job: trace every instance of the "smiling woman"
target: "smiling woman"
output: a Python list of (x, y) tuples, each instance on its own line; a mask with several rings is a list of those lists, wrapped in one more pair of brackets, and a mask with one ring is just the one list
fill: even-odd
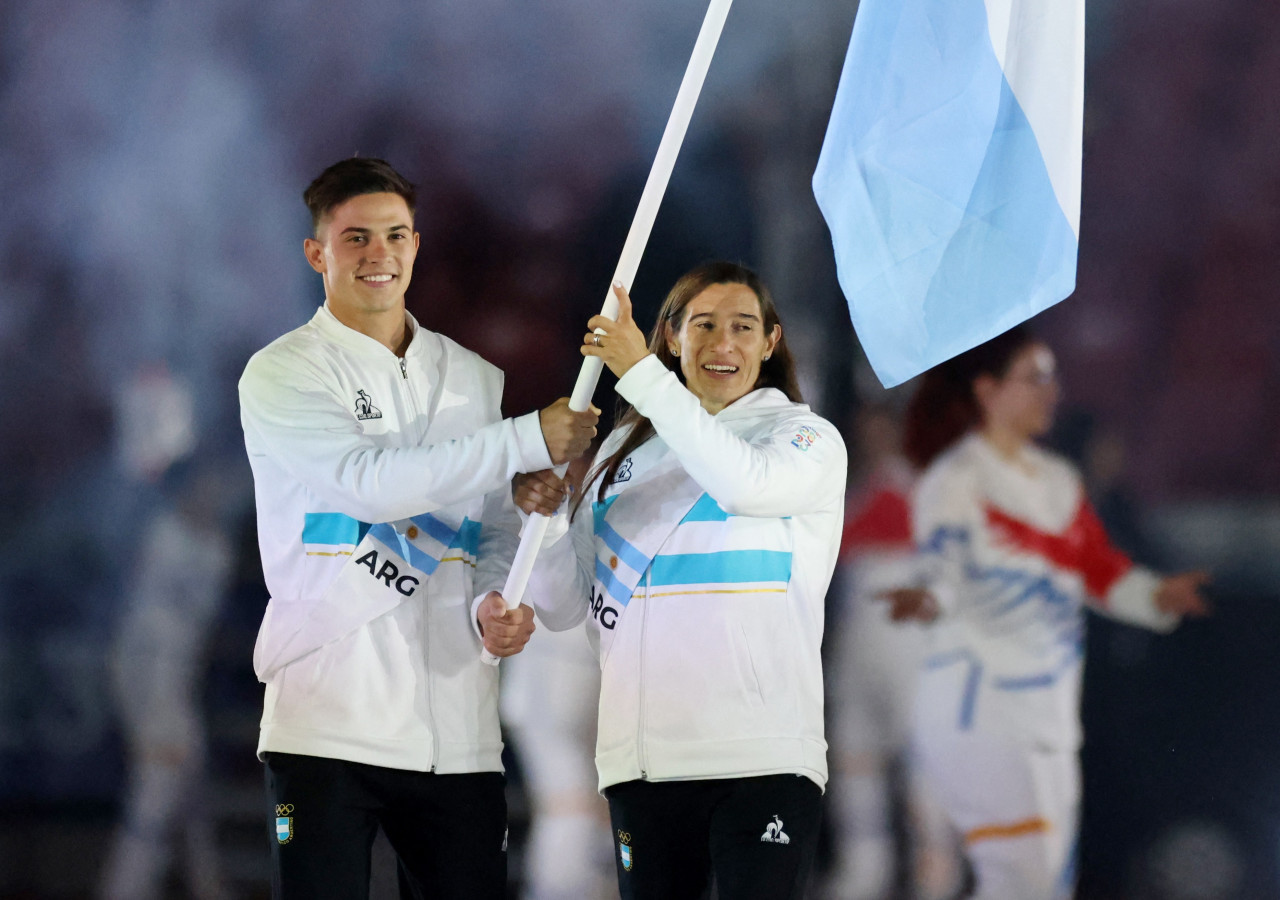
[(668, 343), (672, 354), (681, 359), (680, 366), (686, 386), (699, 398), (704, 409), (714, 414), (755, 388), (763, 362), (769, 359), (781, 336), (781, 326), (775, 322), (767, 331), (760, 311), (761, 301), (750, 288), (741, 283), (723, 283), (709, 286), (688, 303), (680, 320), (680, 328), (674, 331), (667, 321)]
[[(801, 897), (814, 856), (821, 791), (827, 779), (820, 656), (825, 591), (832, 573), (842, 522), (846, 454), (839, 432), (800, 401), (789, 353), (772, 299), (753, 271), (728, 263), (714, 263), (689, 272), (671, 289), (647, 342), (632, 318), (629, 297), (617, 285), (618, 319), (591, 318), (581, 352), (601, 358), (619, 378), (616, 391), (630, 406), (604, 445), (577, 503), (591, 495), (591, 513), (574, 508), (571, 540), (557, 540), (540, 554), (528, 593), (548, 629), (563, 630), (589, 617), (602, 663), (596, 763), (612, 818), (620, 893), (623, 898), (698, 898), (711, 878), (722, 900), (751, 897)], [(563, 484), (552, 473), (535, 473), (517, 484), (516, 498), (527, 511), (529, 495), (554, 494)]]
[[(791, 356), (772, 296), (755, 272), (724, 261), (697, 267), (678, 280), (666, 298), (647, 342), (632, 318), (630, 299), (620, 285), (613, 287), (619, 299), (619, 318), (615, 321), (599, 315), (590, 319), (582, 354), (599, 356), (619, 378), (650, 353), (697, 397), (703, 409), (714, 415), (758, 388), (775, 387), (794, 403), (802, 402)], [(631, 427), (626, 441), (603, 465), (602, 491), (629, 452), (653, 435), (653, 426), (631, 406), (620, 416), (619, 429)]]

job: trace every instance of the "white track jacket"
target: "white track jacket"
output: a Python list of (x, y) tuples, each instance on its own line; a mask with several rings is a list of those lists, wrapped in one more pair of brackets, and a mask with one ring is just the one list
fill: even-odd
[(1023, 465), (1005, 460), (978, 434), (969, 434), (928, 467), (917, 486), (913, 504), (913, 526), (930, 590), (939, 598), (943, 613), (930, 629), (932, 649), (917, 694), (917, 728), (929, 734), (959, 730), (996, 735), (1045, 749), (1074, 750), (1080, 743), (1079, 706), (1084, 603), (1116, 619), (1162, 631), (1173, 629), (1178, 618), (1158, 612), (1152, 601), (1160, 578), (1130, 561), (1111, 546), (1084, 493), (1078, 474), (1065, 460), (1036, 447), (1027, 448)]
[(270, 598), (254, 652), (255, 671), (266, 686), (259, 750), (321, 756), (395, 768), (445, 773), (501, 771), (496, 669), (480, 663), (481, 644), (472, 623), (474, 600), (503, 585), (517, 541), (518, 521), (507, 484), (516, 472), (543, 469), (551, 464), (535, 412), (512, 421), (500, 419), (501, 372), (473, 353), (407, 318), (413, 336), (404, 357), (339, 322), (324, 305), (309, 322), (253, 355), (239, 383), (244, 439), (254, 474), (260, 549)]
[[(596, 760), (601, 788), (631, 780), (684, 780), (796, 773), (824, 786), (827, 775), (820, 651), (825, 593), (832, 574), (841, 535), (846, 467), (845, 448), (836, 427), (774, 389), (757, 389), (712, 417), (657, 357), (648, 356), (620, 378), (616, 390), (654, 423), (657, 434), (623, 462), (600, 503), (583, 503), (570, 530), (572, 537), (543, 550), (530, 585), (530, 597), (547, 627), (557, 631), (591, 617), (602, 671)], [(615, 430), (600, 449), (600, 459), (619, 446), (624, 434)]]

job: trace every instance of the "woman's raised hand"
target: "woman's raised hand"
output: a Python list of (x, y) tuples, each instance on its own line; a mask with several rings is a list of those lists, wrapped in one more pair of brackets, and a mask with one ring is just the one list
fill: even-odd
[(615, 282), (613, 288), (619, 307), (616, 321), (601, 315), (593, 316), (587, 324), (590, 331), (585, 335), (581, 349), (582, 355), (599, 357), (617, 377), (621, 377), (634, 365), (649, 354), (646, 338), (632, 318), (632, 304), (626, 291), (620, 283)]

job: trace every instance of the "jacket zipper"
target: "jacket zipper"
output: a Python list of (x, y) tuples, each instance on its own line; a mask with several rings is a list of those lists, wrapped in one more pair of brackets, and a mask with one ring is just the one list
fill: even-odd
[(423, 659), (426, 675), (427, 720), (431, 736), (431, 760), (430, 773), (435, 773), (437, 767), (439, 751), (439, 736), (433, 713), (433, 680), (430, 668), (430, 642), (431, 630), (428, 626), (427, 618), (429, 617), (432, 604), (422, 604), (423, 622), (422, 628), (423, 636)]
[[(429, 772), (434, 773), (437, 767), (439, 750), (439, 740), (438, 729), (434, 721), (433, 708), (433, 680), (430, 667), (430, 642), (431, 630), (427, 621), (432, 604), (424, 604), (422, 629), (423, 661), (426, 677), (426, 717), (431, 736), (431, 757), (432, 761)], [(416, 393), (407, 379), (407, 358), (399, 357), (398, 361), (400, 371), (408, 396), (410, 406), (415, 419), (421, 418), (417, 415)], [(418, 435), (419, 440), (423, 435)]]
[(639, 670), (638, 677), (639, 707), (637, 745), (637, 760), (640, 768), (641, 780), (647, 780), (647, 762), (645, 750), (645, 692), (644, 687), (645, 637), (647, 622), (647, 609), (651, 585), (651, 569), (645, 572), (645, 582), (644, 605), (642, 609), (639, 654)]

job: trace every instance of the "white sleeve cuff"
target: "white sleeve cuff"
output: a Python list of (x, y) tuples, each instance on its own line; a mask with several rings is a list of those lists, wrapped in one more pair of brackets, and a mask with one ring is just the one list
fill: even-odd
[(642, 407), (647, 394), (651, 393), (666, 377), (676, 377), (654, 354), (650, 353), (632, 366), (617, 382), (615, 389), (617, 393), (643, 413)]
[(478, 621), (478, 608), (490, 592), (486, 591), (481, 593), (473, 599), (470, 611), (470, 618), (472, 629), (479, 640), (483, 643), (483, 638)]
[(1135, 565), (1110, 588), (1105, 599), (1104, 611), (1116, 620), (1163, 633), (1171, 632), (1180, 622), (1180, 616), (1160, 611), (1155, 604), (1155, 596), (1162, 579), (1156, 573)]
[(554, 465), (545, 442), (540, 424), (539, 413), (535, 411), (512, 419), (515, 430), (517, 444), (522, 464), (518, 471), (523, 472), (533, 472), (550, 468)]

